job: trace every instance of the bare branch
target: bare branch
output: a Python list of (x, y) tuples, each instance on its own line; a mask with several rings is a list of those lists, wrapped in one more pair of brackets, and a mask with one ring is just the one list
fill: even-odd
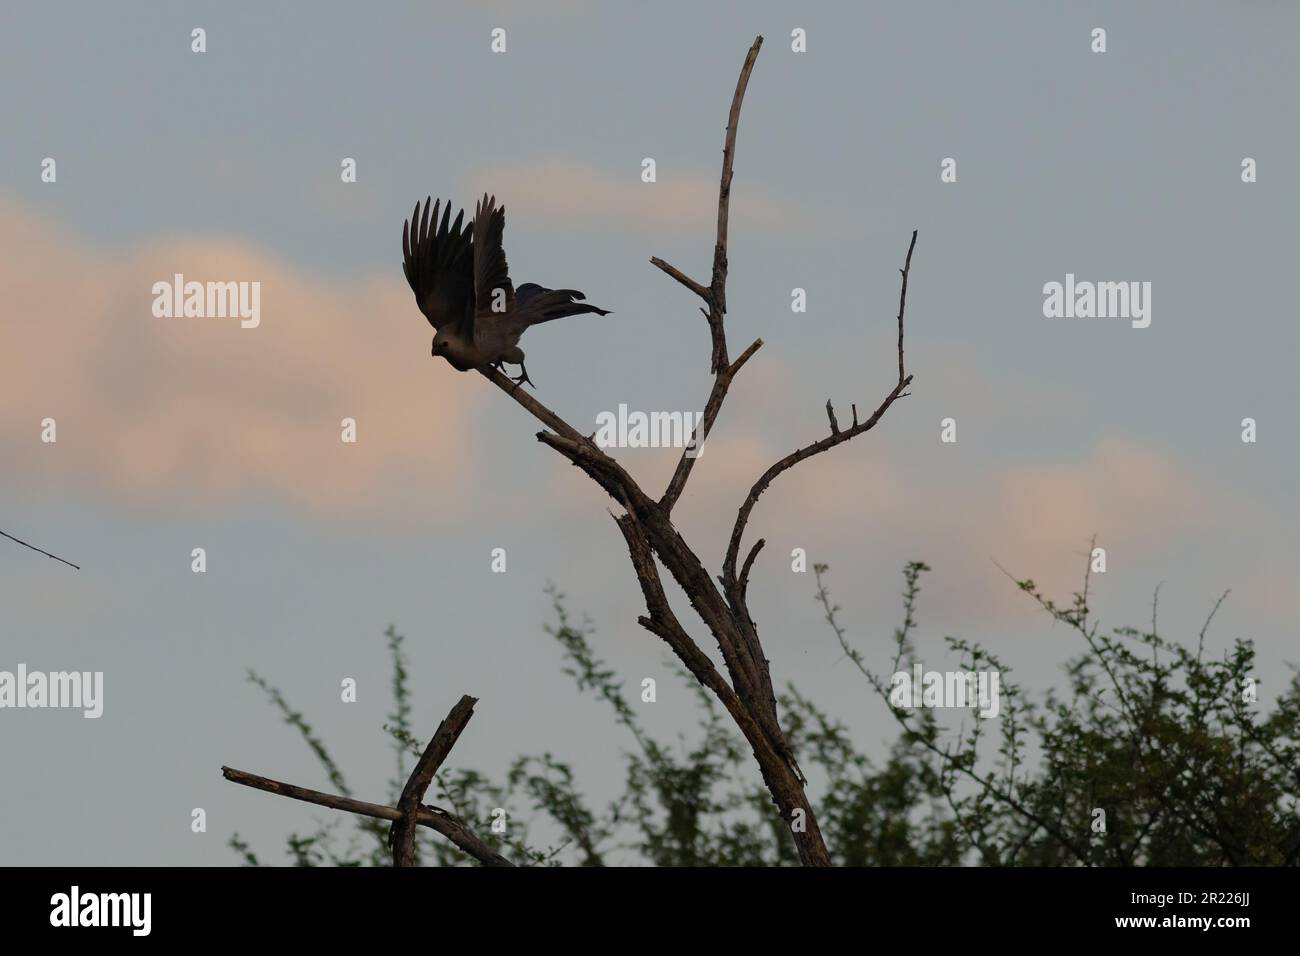
[[(716, 239), (710, 286), (706, 289), (660, 259), (652, 258), (652, 263), (699, 295), (709, 308), (704, 312), (710, 331), (712, 349), (710, 370), (715, 376), (694, 447), (698, 450), (711, 430), (732, 380), (743, 365), (762, 344), (762, 339), (756, 340), (734, 364), (729, 362), (725, 328), (729, 204), (739, 118), (745, 92), (763, 40), (761, 35), (755, 39), (745, 58), (730, 107), (719, 191)], [(695, 459), (684, 452), (660, 503), (665, 510), (670, 511), (682, 493)]]
[[(403, 820), (403, 812), (395, 808), (312, 790), (223, 766), (222, 771), (224, 778), (235, 783), (304, 802), (369, 817), (397, 822)], [(423, 808), (416, 810), (416, 823), (439, 832), (459, 848), (486, 866), (514, 866), (510, 861), (496, 852), (468, 829), (460, 820), (444, 812)]]
[[(705, 286), (690, 278), (667, 262), (657, 257), (651, 257), (650, 262), (704, 300), (706, 304), (711, 305), (712, 301), (710, 290)], [(709, 313), (705, 312), (706, 318)]]
[(1209, 628), (1216, 614), (1221, 606), (1230, 594), (1230, 590), (1225, 590), (1216, 602), (1210, 612), (1199, 633), (1197, 660), (1200, 661), (1203, 654), (1205, 638)]
[(585, 436), (523, 388), (493, 367), (479, 367), (479, 373), (498, 387), (551, 431), (537, 433), (537, 439), (555, 449), (583, 470), (608, 492), (615, 501), (622, 504), (628, 499), (649, 505), (649, 500), (636, 482), (617, 461), (596, 444), (592, 437)]
[(829, 400), (826, 407), (832, 431), (829, 436), (796, 450), (770, 467), (753, 486), (738, 512), (724, 561), (724, 579), (728, 587), (736, 580), (736, 565), (745, 528), (754, 506), (775, 478), (801, 461), (828, 450), (873, 428), (895, 401), (904, 395), (913, 377), (904, 373), (903, 328), (907, 282), (910, 271), (912, 253), (916, 245), (917, 233), (914, 229), (909, 246), (902, 274), (902, 289), (900, 296), (898, 352), (899, 380), (872, 415), (862, 422), (857, 421), (855, 405), (853, 427), (840, 431)]
[(758, 338), (743, 352), (739, 358), (728, 367), (728, 376), (729, 380), (734, 378), (736, 374), (740, 369), (763, 344), (763, 340)]
[(720, 183), (716, 241), (711, 289), (717, 322), (714, 329), (715, 345), (715, 370), (720, 370), (728, 364), (722, 322), (726, 309), (725, 286), (728, 268), (727, 251), (729, 216), (729, 204), (737, 131), (744, 95), (763, 40), (762, 36), (757, 36), (748, 53), (742, 67), (730, 109), (724, 149), (724, 157)]
[(905, 265), (901, 272), (902, 279), (901, 284), (899, 310), (897, 319), (898, 323), (898, 374), (901, 383), (905, 377), (903, 340), (904, 336), (904, 317), (907, 287), (912, 255), (917, 240), (918, 230), (914, 230), (911, 239), (905, 261)]
[[(698, 294), (709, 308), (704, 313), (709, 326), (712, 344), (711, 369), (715, 377), (705, 409), (704, 416), (693, 446), (697, 451), (710, 433), (732, 380), (740, 369), (763, 343), (761, 339), (756, 340), (735, 363), (729, 363), (725, 329), (729, 203), (739, 117), (745, 91), (763, 40), (759, 35), (746, 55), (730, 108), (719, 191), (717, 231), (710, 287), (706, 289), (657, 257), (651, 262)], [(695, 461), (695, 455), (688, 456), (684, 451), (660, 503), (669, 512), (680, 497)]]
[[(737, 659), (737, 648), (749, 649), (742, 634), (738, 643), (719, 638), (719, 643), (734, 681), (744, 681), (740, 694), (727, 684), (709, 659), (685, 632), (668, 603), (648, 540), (633, 512), (614, 518), (626, 540), (650, 615), (637, 618), (643, 627), (665, 640), (696, 679), (719, 699), (751, 746), (764, 780), (784, 819), (791, 821), (796, 810), (802, 814), (806, 828), (801, 834), (808, 839), (795, 841), (802, 861), (807, 865), (830, 865), (829, 857), (802, 787), (806, 783), (775, 719), (775, 712), (763, 709), (762, 687), (769, 687), (767, 662), (761, 659), (761, 673), (754, 669), (752, 660)], [(795, 775), (794, 781), (781, 778), (781, 771), (788, 767)], [(752, 686), (757, 680), (759, 691)]]
[(747, 590), (749, 578), (753, 563), (759, 552), (765, 544), (765, 539), (759, 538), (751, 548), (744, 562), (739, 579), (740, 594), (743, 599)]
[(733, 530), (724, 564), (724, 575), (729, 579), (733, 578), (741, 540), (751, 512), (761, 494), (765, 492), (775, 478), (801, 461), (837, 446), (873, 428), (888, 409), (901, 395), (912, 379), (909, 375), (896, 386), (869, 418), (851, 428), (839, 431), (797, 450), (771, 466), (752, 487), (745, 501), (740, 508)]
[(654, 627), (643, 624), (665, 639), (684, 664), (703, 685), (713, 689), (720, 699), (727, 695), (746, 698), (759, 682), (753, 661), (739, 651), (733, 643), (725, 638), (727, 631), (719, 625), (711, 627), (735, 687), (726, 685), (710, 660), (689, 637), (678, 621), (667, 600), (649, 539), (634, 510), (630, 508), (628, 513), (615, 519), (623, 533)]
[(716, 420), (731, 383), (735, 376), (744, 365), (763, 345), (763, 340), (759, 337), (743, 352), (739, 358), (716, 376), (699, 426), (690, 446), (683, 451), (668, 487), (660, 501), (660, 506), (669, 512), (682, 493), (701, 448), (709, 435)]
[[(529, 392), (493, 367), (479, 367), (478, 372), (497, 386), (537, 419), (558, 434), (572, 440), (581, 441), (589, 441), (563, 419), (540, 402)], [(593, 448), (597, 447), (591, 442)]]
[(415, 819), (426, 792), (439, 768), (446, 759), (472, 715), (477, 699), (465, 694), (440, 724), (405, 784), (397, 807), (404, 817), (390, 827), (389, 843), (393, 850), (394, 867), (415, 867)]
[[(699, 450), (716, 422), (728, 390), (737, 373), (764, 343), (756, 339), (735, 362), (729, 362), (725, 328), (729, 203), (739, 116), (747, 84), (763, 41), (759, 35), (745, 57), (729, 112), (719, 193), (718, 220), (712, 272), (707, 288), (656, 256), (651, 263), (702, 299), (712, 345), (711, 370), (715, 379), (691, 445), (683, 453), (661, 500), (650, 499), (618, 462), (549, 409), (494, 368), (479, 371), (548, 428), (536, 437), (581, 469), (627, 511), (614, 517), (626, 542), (649, 611), (638, 623), (664, 640), (698, 681), (717, 696), (750, 744), (771, 798), (788, 824), (802, 864), (828, 866), (831, 860), (804, 789), (806, 782), (779, 723), (769, 667), (745, 603), (744, 585), (762, 542), (752, 547), (740, 581), (735, 575), (734, 556), (721, 579), (722, 591), (671, 521), (671, 511), (683, 491)], [(717, 641), (730, 681), (725, 680), (711, 660), (686, 633), (668, 605), (660, 577), (661, 564), (688, 597), (692, 607)], [(853, 434), (870, 427), (907, 384), (903, 383), (869, 423), (855, 424)]]
[(637, 619), (640, 624), (663, 639), (692, 674), (702, 685), (711, 689), (729, 711), (741, 708), (736, 693), (717, 670), (712, 661), (686, 633), (668, 602), (650, 545), (634, 516), (630, 513), (614, 518), (626, 541), (650, 616)]
[(1, 530), (0, 535), (21, 545), (57, 561), (65, 564), (77, 570), (81, 570), (79, 566), (58, 556), (46, 551)]

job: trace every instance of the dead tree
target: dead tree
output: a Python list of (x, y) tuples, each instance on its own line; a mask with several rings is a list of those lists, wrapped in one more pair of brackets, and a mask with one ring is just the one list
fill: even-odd
[[(738, 123), (742, 102), (763, 38), (758, 36), (746, 55), (730, 107), (719, 192), (716, 239), (710, 281), (704, 285), (656, 256), (649, 261), (701, 299), (711, 341), (712, 385), (693, 444), (684, 450), (664, 493), (657, 499), (648, 495), (615, 458), (495, 368), (479, 368), (480, 373), (547, 427), (536, 436), (601, 486), (623, 511), (614, 518), (624, 538), (648, 611), (637, 622), (664, 641), (697, 680), (717, 697), (748, 742), (775, 805), (790, 828), (801, 863), (812, 866), (830, 866), (830, 857), (805, 791), (806, 781), (781, 728), (770, 668), (747, 604), (747, 588), (755, 559), (766, 542), (759, 537), (740, 560), (745, 531), (756, 502), (776, 478), (794, 466), (872, 429), (913, 381), (904, 366), (903, 325), (909, 271), (917, 234), (913, 231), (902, 270), (897, 325), (898, 379), (871, 415), (860, 421), (856, 404), (852, 405), (852, 425), (841, 429), (830, 400), (826, 405), (830, 433), (778, 460), (755, 481), (737, 512), (719, 577), (715, 579), (673, 524), (672, 511), (685, 489), (696, 460), (695, 453), (711, 432), (734, 378), (763, 344), (758, 338), (734, 360), (730, 360), (725, 327), (729, 203)], [(321, 805), (395, 821), (394, 864), (409, 866), (413, 824), (432, 827), (485, 865), (509, 865), (458, 821), (418, 803), (460, 730), (445, 734), (455, 711), (439, 730), (407, 784), (397, 809), (309, 791), (223, 767), (228, 780)], [(666, 597), (660, 569), (666, 568), (718, 645), (727, 678), (681, 624)]]
[[(627, 546), (649, 612), (637, 619), (642, 626), (665, 641), (694, 677), (718, 698), (749, 743), (775, 805), (790, 826), (800, 859), (806, 865), (830, 865), (829, 855), (804, 788), (806, 783), (780, 725), (770, 668), (746, 602), (750, 572), (765, 539), (759, 538), (739, 560), (746, 527), (757, 501), (776, 478), (800, 462), (835, 447), (873, 428), (913, 380), (904, 367), (903, 324), (908, 274), (917, 236), (913, 231), (903, 268), (898, 313), (898, 380), (872, 414), (860, 421), (854, 404), (852, 425), (842, 429), (828, 400), (829, 434), (781, 458), (757, 479), (739, 509), (717, 582), (673, 524), (672, 511), (684, 490), (696, 460), (691, 448), (684, 451), (664, 493), (658, 499), (650, 497), (612, 456), (494, 368), (480, 372), (548, 428), (535, 436), (585, 472), (624, 510), (615, 519)], [(710, 336), (712, 385), (694, 444), (698, 449), (712, 431), (732, 381), (763, 343), (758, 338), (733, 361), (729, 357), (725, 326), (729, 203), (738, 123), (744, 94), (763, 40), (760, 35), (747, 52), (731, 104), (726, 134), (718, 202), (716, 241), (709, 283), (698, 282), (657, 256), (649, 261), (701, 299)], [(676, 617), (666, 597), (659, 567), (663, 566), (686, 594), (692, 607), (717, 642), (728, 677), (724, 677)]]

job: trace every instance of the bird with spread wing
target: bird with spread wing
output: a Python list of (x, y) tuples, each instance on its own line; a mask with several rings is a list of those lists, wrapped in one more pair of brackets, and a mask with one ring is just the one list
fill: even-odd
[(422, 313), (436, 330), (430, 354), (443, 357), (459, 371), (508, 363), (521, 367), (516, 383), (533, 384), (524, 367), (524, 353), (517, 344), (526, 328), (549, 320), (587, 313), (606, 315), (608, 311), (583, 302), (584, 294), (574, 289), (550, 289), (530, 282), (513, 287), (503, 247), (504, 208), (486, 194), (477, 205), (473, 221), (463, 225), (464, 209), (450, 222), (450, 204), (425, 202), (422, 214), (419, 202), (403, 229), (403, 269)]

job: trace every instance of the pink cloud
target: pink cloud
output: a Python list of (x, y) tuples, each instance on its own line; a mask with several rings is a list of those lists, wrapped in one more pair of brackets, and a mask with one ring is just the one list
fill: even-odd
[[(435, 368), (427, 354), (430, 333), (400, 278), (342, 283), (306, 275), (265, 253), (239, 243), (177, 238), (114, 255), (97, 250), (15, 206), (0, 204), (0, 280), (7, 316), (0, 328), (0, 371), (7, 399), (0, 409), (0, 442), (12, 467), (9, 482), (93, 488), (107, 497), (143, 503), (160, 494), (217, 506), (237, 497), (286, 499), (307, 508), (346, 512), (367, 511), (397, 488), (420, 487), (424, 493), (449, 493), (467, 487), (472, 438), (465, 424), (475, 391), (447, 369)], [(170, 280), (175, 272), (189, 279), (261, 282), (261, 324), (242, 329), (237, 318), (157, 318), (152, 313), (152, 283)], [(48, 416), (57, 420), (57, 444), (40, 443), (40, 421)], [(358, 443), (342, 443), (340, 422), (345, 416), (357, 419)]]

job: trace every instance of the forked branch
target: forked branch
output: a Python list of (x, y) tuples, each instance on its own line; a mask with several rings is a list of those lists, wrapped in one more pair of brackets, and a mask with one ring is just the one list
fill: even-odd
[(710, 282), (707, 288), (685, 276), (682, 272), (657, 257), (651, 259), (652, 263), (702, 298), (705, 304), (703, 311), (709, 328), (711, 341), (711, 371), (715, 377), (702, 419), (690, 449), (684, 450), (660, 504), (669, 513), (682, 493), (697, 456), (694, 452), (701, 447), (711, 431), (732, 381), (741, 368), (763, 343), (757, 338), (734, 364), (729, 362), (725, 325), (728, 258), (729, 205), (739, 118), (747, 85), (763, 41), (759, 35), (747, 53), (730, 106), (719, 190), (715, 246)]
[[(656, 256), (651, 263), (701, 299), (710, 334), (712, 385), (698, 431), (681, 456), (662, 498), (651, 499), (616, 459), (494, 368), (479, 371), (547, 428), (536, 436), (583, 471), (626, 511), (614, 517), (626, 543), (649, 612), (638, 623), (666, 642), (699, 682), (715, 694), (748, 741), (774, 803), (790, 828), (801, 862), (806, 865), (827, 866), (831, 860), (804, 789), (806, 783), (780, 725), (769, 665), (746, 605), (746, 585), (763, 540), (752, 545), (738, 577), (736, 567), (741, 538), (754, 503), (776, 476), (799, 462), (871, 429), (912, 382), (903, 367), (902, 331), (907, 282), (915, 234), (904, 266), (899, 315), (899, 382), (870, 417), (860, 423), (854, 405), (852, 427), (841, 429), (828, 403), (831, 435), (782, 459), (758, 480), (740, 511), (720, 579), (708, 571), (672, 522), (671, 511), (683, 492), (701, 446), (710, 434), (735, 376), (763, 344), (757, 339), (734, 361), (730, 361), (725, 329), (729, 203), (739, 117), (747, 84), (763, 41), (759, 36), (745, 57), (729, 113), (718, 201), (717, 231), (711, 274), (707, 286)], [(729, 681), (689, 635), (668, 604), (659, 567), (670, 573), (718, 644)]]
[[(840, 428), (830, 400), (825, 404), (830, 427), (830, 434), (817, 441), (796, 450), (769, 467), (754, 484), (739, 510), (729, 542), (724, 563), (724, 579), (729, 582), (735, 582), (741, 593), (745, 590), (755, 551), (746, 559), (739, 581), (736, 576), (736, 565), (744, 532), (751, 513), (759, 498), (767, 489), (775, 478), (800, 462), (828, 450), (872, 429), (898, 398), (904, 396), (914, 376), (906, 374), (904, 359), (904, 319), (908, 278), (918, 233), (914, 229), (901, 273), (900, 305), (897, 319), (898, 333), (897, 347), (898, 367), (898, 379), (896, 385), (867, 419), (858, 422), (856, 406), (853, 406), (853, 425), (845, 430)], [(762, 545), (761, 538), (754, 551)]]
[(390, 827), (389, 843), (392, 848), (394, 867), (415, 867), (415, 842), (417, 815), (428, 788), (470, 719), (476, 699), (465, 694), (438, 727), (405, 784), (397, 806), (404, 816)]
[(512, 862), (494, 850), (480, 838), (460, 819), (439, 808), (421, 805), (425, 792), (472, 715), (475, 698), (464, 695), (440, 725), (411, 774), (403, 790), (398, 807), (390, 807), (308, 789), (225, 766), (221, 768), (225, 780), (293, 799), (362, 816), (391, 821), (390, 840), (393, 850), (395, 866), (414, 866), (415, 825), (425, 826), (441, 834), (457, 847), (487, 867), (514, 866)]

